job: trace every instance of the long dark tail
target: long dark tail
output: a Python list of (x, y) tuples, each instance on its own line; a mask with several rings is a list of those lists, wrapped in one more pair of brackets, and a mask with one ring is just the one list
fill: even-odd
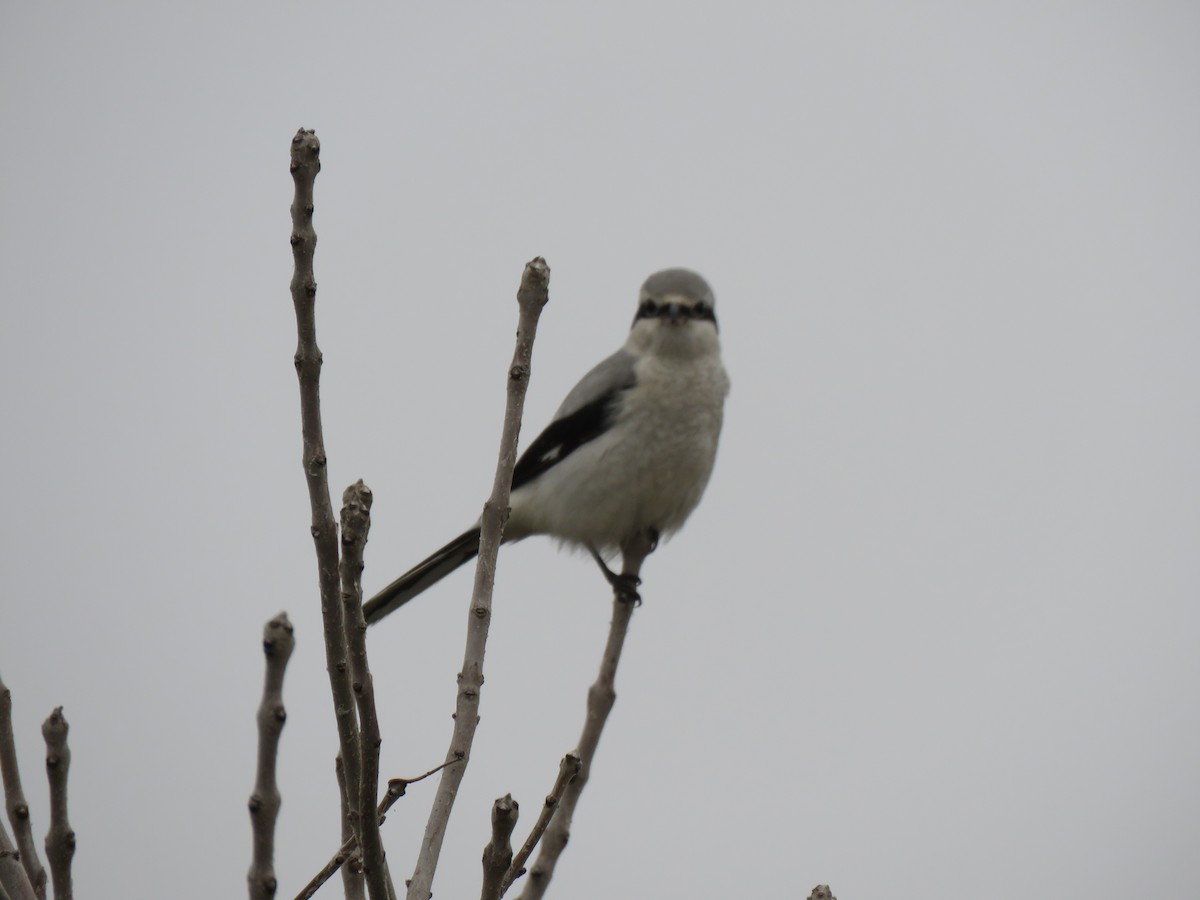
[(364, 605), (365, 618), (368, 625), (376, 623), (390, 613), (477, 556), (479, 549), (480, 529), (475, 527), (462, 534), (421, 562), (380, 591)]

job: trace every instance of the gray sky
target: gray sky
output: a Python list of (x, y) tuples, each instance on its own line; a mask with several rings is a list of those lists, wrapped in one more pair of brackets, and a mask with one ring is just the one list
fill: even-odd
[[(689, 527), (651, 559), (618, 682), (619, 697), (556, 880), (555, 897), (799, 897), (820, 880), (849, 898), (1193, 896), (1200, 881), (1200, 652), (1200, 408), (1200, 169), (1200, 11), (1189, 3), (641, 4), (569, 4), (192, 4), (7, 4), (0, 16), (0, 354), (6, 508), (0, 534), (0, 669), (14, 692), (25, 778), (40, 832), (47, 823), (38, 724), (59, 703), (72, 723), (72, 808), (80, 896), (209, 898), (244, 891), (263, 621), (285, 608), (298, 628), (281, 761), (280, 896), (292, 896), (337, 845), (334, 747), (300, 449), (290, 279), (288, 144), (298, 126), (315, 127), (324, 145), (316, 214), (324, 415), (333, 485), (363, 477), (376, 494), (366, 585), (378, 587), (473, 521), (491, 481), (522, 263), (541, 253), (554, 271), (536, 350), (526, 435), (542, 426), (571, 382), (623, 340), (641, 280), (657, 267), (691, 265), (715, 285), (732, 391), (715, 479)], [(475, 895), (491, 800), (511, 790), (530, 821), (578, 731), (609, 617), (608, 591), (588, 560), (533, 539), (502, 553), (478, 740), (434, 891), (442, 898)], [(439, 762), (447, 745), (470, 577), (462, 572), (370, 634), (384, 730), (383, 773), (412, 776)], [(383, 833), (394, 872), (409, 873), (433, 789), (423, 785), (402, 802)]]

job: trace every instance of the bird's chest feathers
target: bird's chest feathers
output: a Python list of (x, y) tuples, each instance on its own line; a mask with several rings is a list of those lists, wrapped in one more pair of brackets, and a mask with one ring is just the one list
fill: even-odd
[(711, 467), (721, 426), (723, 403), (729, 384), (718, 359), (680, 361), (647, 356), (636, 364), (637, 390), (631, 391), (621, 417), (634, 426), (645, 442), (641, 452), (687, 470)]

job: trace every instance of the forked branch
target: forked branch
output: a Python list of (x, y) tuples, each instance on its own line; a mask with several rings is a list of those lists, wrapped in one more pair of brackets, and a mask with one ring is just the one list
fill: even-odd
[[(321, 886), (352, 858), (355, 854), (357, 846), (354, 838), (349, 838), (344, 843), (321, 871), (317, 873), (294, 900), (311, 900)], [(381, 825), (385, 822), (387, 810), (405, 794), (407, 787), (433, 775), (459, 760), (451, 760), (436, 767), (413, 779), (396, 778), (389, 781), (387, 792), (377, 808), (377, 822)]]
[(515, 880), (525, 874), (525, 863), (542, 838), (548, 827), (561, 808), (561, 802), (566, 789), (577, 777), (581, 768), (581, 759), (574, 753), (567, 753), (562, 760), (556, 781), (550, 793), (546, 796), (541, 813), (525, 842), (513, 859), (501, 885), (500, 895), (505, 894)]
[[(615, 676), (635, 604), (624, 598), (619, 588), (614, 586), (613, 615), (597, 678), (588, 691), (586, 715), (577, 751), (581, 764), (578, 775), (566, 788), (560, 808), (549, 825), (535, 864), (530, 871), (527, 884), (519, 900), (540, 900), (544, 895), (558, 860), (568, 841), (571, 821), (581, 793), (589, 778), (591, 765), (605, 724), (616, 699)], [(637, 579), (642, 563), (655, 547), (657, 536), (641, 533), (622, 547), (623, 561), (622, 576), (633, 582)]]
[(15, 849), (19, 854), (19, 861), (25, 872), (30, 886), (38, 900), (44, 900), (47, 876), (38, 856), (33, 836), (29, 810), (22, 788), (16, 752), (15, 738), (12, 727), (12, 705), (11, 692), (0, 679), (0, 777), (3, 781), (7, 815), (13, 830)]
[(295, 189), (291, 210), (292, 222), (291, 242), (294, 264), (291, 291), (297, 326), (298, 342), (294, 360), (299, 383), (302, 432), (302, 461), (310, 499), (312, 536), (316, 553), (327, 666), (345, 776), (344, 795), (346, 814), (357, 837), (361, 828), (360, 799), (362, 787), (358, 723), (348, 661), (344, 616), (339, 594), (339, 553), (337, 531), (329, 490), (319, 391), (322, 356), (316, 340), (315, 306), (317, 289), (313, 261), (317, 238), (313, 224), (315, 179), (320, 170), (320, 144), (313, 131), (302, 129), (292, 138), (290, 169)]

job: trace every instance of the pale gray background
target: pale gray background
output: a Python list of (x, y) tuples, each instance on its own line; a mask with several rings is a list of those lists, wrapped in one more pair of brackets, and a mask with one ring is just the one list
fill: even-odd
[[(316, 213), (325, 422), (333, 484), (364, 477), (377, 495), (366, 582), (375, 588), (470, 523), (490, 485), (522, 263), (541, 253), (554, 269), (528, 406), (529, 430), (540, 428), (573, 380), (623, 339), (641, 279), (667, 264), (697, 267), (715, 286), (733, 389), (714, 483), (693, 522), (651, 561), (618, 683), (620, 695), (553, 892), (560, 897), (794, 897), (827, 880), (842, 898), (1187, 897), (1200, 889), (1199, 485), (1200, 13), (1194, 3), (607, 3), (602, 11), (549, 3), (356, 5), (6, 3), (0, 18), (3, 531), (0, 666), (15, 695), (23, 765), (40, 832), (46, 821), (38, 723), (59, 702), (73, 726), (72, 810), (80, 897), (200, 898), (243, 895), (263, 621), (285, 607), (297, 626), (281, 767), (280, 896), (290, 896), (336, 846), (334, 734), (323, 662), (292, 364), (287, 152), (297, 126), (316, 127), (324, 147)], [(511, 790), (531, 819), (578, 730), (609, 615), (608, 592), (589, 561), (536, 539), (503, 552), (478, 741), (435, 890), (440, 898), (475, 896), (491, 799)], [(446, 751), (470, 577), (462, 573), (371, 634), (389, 775), (416, 775)], [(432, 791), (424, 785), (401, 804), (384, 832), (396, 874), (408, 872)]]

